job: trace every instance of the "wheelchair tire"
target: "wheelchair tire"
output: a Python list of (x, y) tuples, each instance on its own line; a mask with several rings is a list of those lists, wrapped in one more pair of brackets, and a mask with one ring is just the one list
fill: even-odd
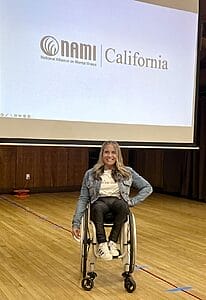
[(129, 227), (130, 237), (129, 235), (130, 243), (130, 258), (129, 273), (133, 273), (135, 265), (136, 251), (136, 226), (134, 221), (134, 217), (132, 213), (130, 213), (129, 216)]
[(87, 291), (90, 291), (94, 286), (94, 282), (92, 278), (88, 277), (84, 278), (82, 280), (82, 288)]
[(86, 277), (87, 271), (87, 261), (88, 257), (89, 243), (88, 226), (88, 208), (85, 212), (84, 219), (83, 217), (82, 224), (81, 241), (81, 271), (84, 279)]
[(130, 276), (128, 277), (126, 277), (124, 282), (124, 286), (128, 293), (131, 293), (135, 291), (136, 287), (136, 283), (132, 277)]

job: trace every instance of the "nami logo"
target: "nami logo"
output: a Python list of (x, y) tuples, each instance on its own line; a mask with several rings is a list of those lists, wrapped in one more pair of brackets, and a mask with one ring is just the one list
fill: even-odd
[(41, 49), (44, 53), (45, 54), (49, 56), (54, 56), (58, 53), (59, 49), (59, 44), (57, 40), (52, 36), (45, 36), (41, 39), (40, 43), (40, 47)]
[[(51, 36), (48, 35), (43, 37), (40, 42), (40, 47), (42, 51), (46, 56), (41, 56), (41, 58), (58, 61), (65, 62), (81, 64), (92, 65), (96, 66), (97, 54), (97, 49), (96, 45), (91, 45), (93, 44), (79, 42), (75, 41), (61, 40), (58, 41), (55, 37)], [(58, 55), (58, 57), (54, 57)]]

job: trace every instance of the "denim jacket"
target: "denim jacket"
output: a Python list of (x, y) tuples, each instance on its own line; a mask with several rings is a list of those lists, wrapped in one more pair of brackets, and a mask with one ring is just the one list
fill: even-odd
[[(126, 179), (120, 174), (118, 174), (118, 180), (117, 180), (119, 188), (120, 195), (128, 204), (131, 207), (142, 201), (146, 198), (151, 194), (153, 190), (151, 185), (142, 177), (130, 167), (126, 167), (131, 174), (130, 178)], [(77, 204), (76, 210), (74, 215), (72, 223), (73, 227), (79, 228), (81, 223), (81, 219), (87, 206), (89, 202), (92, 204), (98, 199), (101, 183), (101, 179), (99, 180), (94, 178), (92, 173), (92, 169), (86, 170), (83, 180), (79, 200)], [(138, 191), (136, 195), (130, 198), (130, 190), (132, 186)]]

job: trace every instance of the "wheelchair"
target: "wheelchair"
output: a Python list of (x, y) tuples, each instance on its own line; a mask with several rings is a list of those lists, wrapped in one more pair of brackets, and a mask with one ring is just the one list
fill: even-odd
[[(81, 276), (82, 276), (81, 285), (84, 290), (89, 291), (94, 287), (94, 281), (98, 274), (95, 271), (95, 264), (98, 257), (97, 251), (98, 249), (98, 243), (96, 237), (96, 229), (94, 223), (90, 219), (90, 210), (89, 206), (88, 206), (82, 218), (80, 230), (81, 234), (80, 243), (80, 254)], [(136, 288), (136, 283), (132, 276), (135, 268), (136, 250), (136, 225), (134, 216), (132, 212), (130, 211), (127, 217), (127, 221), (123, 224), (117, 244), (120, 253), (118, 257), (112, 259), (121, 259), (123, 267), (123, 271), (122, 275), (124, 280), (124, 287), (128, 293), (132, 293)], [(111, 212), (106, 216), (104, 226), (107, 227), (112, 227), (112, 219)]]

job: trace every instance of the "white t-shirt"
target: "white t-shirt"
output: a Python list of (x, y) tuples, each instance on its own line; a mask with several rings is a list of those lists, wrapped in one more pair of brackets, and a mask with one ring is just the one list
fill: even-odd
[(100, 196), (109, 196), (116, 197), (120, 198), (119, 187), (118, 188), (118, 183), (114, 181), (114, 180), (111, 173), (112, 173), (112, 170), (104, 170), (104, 172), (101, 176), (102, 181), (101, 183), (100, 192)]

